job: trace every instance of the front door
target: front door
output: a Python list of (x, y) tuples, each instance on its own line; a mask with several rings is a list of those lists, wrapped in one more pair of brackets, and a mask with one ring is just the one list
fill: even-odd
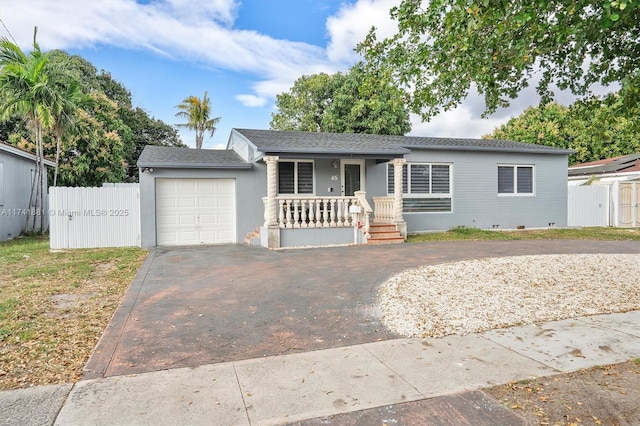
[(356, 191), (364, 190), (364, 160), (341, 160), (341, 177), (342, 175), (341, 192), (341, 196), (353, 196)]

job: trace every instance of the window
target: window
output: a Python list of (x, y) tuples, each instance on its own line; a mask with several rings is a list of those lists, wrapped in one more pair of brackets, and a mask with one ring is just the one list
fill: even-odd
[(534, 192), (534, 179), (533, 166), (499, 165), (498, 168), (498, 194), (511, 194), (515, 195), (522, 194), (527, 194), (532, 195)]
[(313, 194), (313, 162), (309, 161), (282, 161), (278, 163), (278, 194)]
[[(404, 212), (451, 212), (452, 208), (451, 185), (451, 164), (408, 163), (403, 166), (403, 204)], [(394, 165), (388, 164), (388, 194), (394, 194)]]

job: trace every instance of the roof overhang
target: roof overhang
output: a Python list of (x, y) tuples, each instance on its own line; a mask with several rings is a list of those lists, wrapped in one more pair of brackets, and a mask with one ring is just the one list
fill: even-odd
[(551, 150), (543, 148), (539, 149), (535, 148), (527, 148), (526, 150), (515, 148), (501, 147), (497, 148), (495, 147), (473, 146), (456, 146), (448, 145), (450, 146), (440, 145), (403, 145), (409, 149), (420, 150), (466, 151), (483, 152), (489, 152), (494, 153), (498, 152), (524, 154), (569, 155), (574, 153), (575, 151), (571, 150), (557, 149)]
[(174, 169), (178, 168), (183, 169), (250, 169), (254, 166), (250, 163), (236, 164), (226, 164), (204, 163), (190, 163), (168, 162), (139, 162), (137, 164), (138, 168), (161, 168)]
[[(26, 159), (30, 160), (34, 162), (36, 161), (36, 157), (34, 154), (16, 147), (2, 142), (0, 142), (0, 151), (4, 151)], [(43, 163), (50, 167), (55, 167), (55, 161), (45, 158), (44, 157)]]

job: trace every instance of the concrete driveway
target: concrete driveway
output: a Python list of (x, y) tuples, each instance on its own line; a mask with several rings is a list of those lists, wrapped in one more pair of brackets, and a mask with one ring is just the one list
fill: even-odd
[(475, 258), (532, 254), (588, 253), (639, 253), (640, 245), (635, 242), (568, 241), (527, 241), (453, 242), (373, 246), (362, 246), (272, 251), (257, 247), (234, 245), (152, 249), (85, 368), (85, 378), (105, 377), (208, 364), (361, 344), (400, 337), (385, 330), (377, 313), (375, 300), (378, 287), (389, 277), (404, 270), (425, 265)]

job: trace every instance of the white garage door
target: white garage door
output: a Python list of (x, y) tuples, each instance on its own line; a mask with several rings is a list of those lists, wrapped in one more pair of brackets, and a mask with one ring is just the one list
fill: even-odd
[(156, 179), (156, 227), (157, 245), (183, 245), (229, 243), (236, 243), (235, 180), (231, 179)]

